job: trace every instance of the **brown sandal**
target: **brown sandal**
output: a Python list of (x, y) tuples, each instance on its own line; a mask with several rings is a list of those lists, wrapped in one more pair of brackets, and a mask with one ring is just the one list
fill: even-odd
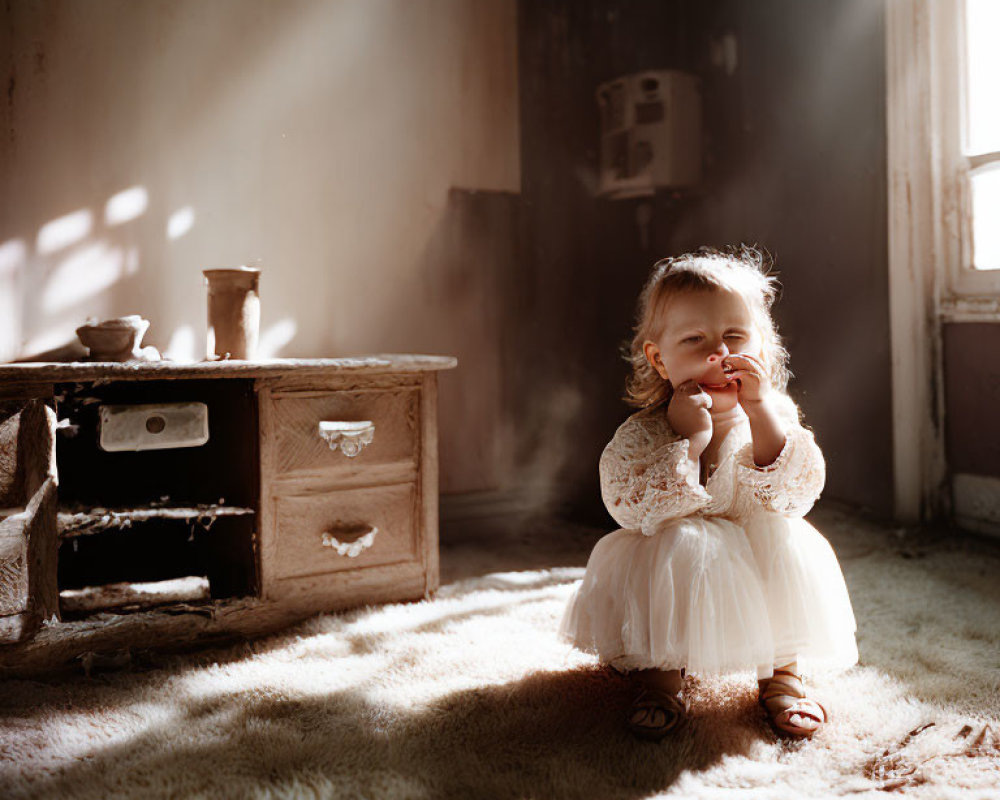
[(652, 687), (647, 687), (640, 692), (633, 702), (629, 712), (627, 723), (630, 731), (639, 738), (652, 741), (659, 741), (681, 725), (686, 718), (688, 705), (682, 694), (675, 695)]
[[(806, 696), (801, 677), (792, 671), (776, 669), (773, 676), (761, 688), (759, 701), (766, 711), (773, 726), (780, 732), (799, 738), (810, 738), (828, 721), (828, 715), (824, 706)], [(792, 722), (792, 718), (796, 716), (816, 722), (813, 727), (808, 727)]]

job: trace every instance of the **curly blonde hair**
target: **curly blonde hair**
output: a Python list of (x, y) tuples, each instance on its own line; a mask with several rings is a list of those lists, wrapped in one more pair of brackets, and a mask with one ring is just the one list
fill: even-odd
[(669, 299), (683, 293), (724, 290), (736, 292), (744, 299), (754, 318), (762, 338), (761, 358), (767, 368), (773, 386), (784, 393), (790, 374), (787, 365), (788, 357), (770, 313), (778, 292), (778, 281), (771, 273), (773, 262), (768, 254), (754, 246), (740, 245), (721, 248), (702, 247), (693, 252), (660, 260), (655, 265), (639, 297), (634, 337), (624, 346), (624, 356), (631, 366), (631, 373), (626, 382), (625, 402), (635, 407), (642, 408), (669, 401), (673, 387), (657, 373), (645, 356), (643, 345), (646, 340), (656, 341), (661, 337), (664, 326), (664, 310)]

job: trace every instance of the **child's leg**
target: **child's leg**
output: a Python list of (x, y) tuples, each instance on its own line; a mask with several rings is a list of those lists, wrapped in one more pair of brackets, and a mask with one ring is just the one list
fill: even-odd
[(822, 705), (806, 696), (804, 685), (798, 672), (797, 662), (793, 661), (787, 664), (775, 667), (773, 677), (759, 680), (760, 702), (765, 708), (773, 724), (778, 730), (794, 736), (803, 737), (812, 736), (827, 720), (827, 714)]

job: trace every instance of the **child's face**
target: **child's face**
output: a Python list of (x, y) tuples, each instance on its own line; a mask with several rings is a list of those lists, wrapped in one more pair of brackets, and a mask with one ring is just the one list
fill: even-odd
[(647, 341), (644, 346), (646, 357), (661, 376), (670, 382), (674, 388), (690, 380), (696, 381), (713, 399), (711, 414), (723, 413), (736, 407), (738, 400), (737, 383), (728, 380), (723, 370), (723, 359), (732, 353), (744, 353), (760, 357), (761, 351), (761, 338), (749, 306), (738, 293), (720, 289), (682, 293), (669, 299), (662, 310), (664, 324), (662, 333), (657, 341)]

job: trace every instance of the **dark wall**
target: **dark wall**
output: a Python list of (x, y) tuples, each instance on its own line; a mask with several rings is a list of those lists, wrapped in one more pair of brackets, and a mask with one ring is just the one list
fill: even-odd
[(943, 326), (946, 427), (946, 456), (950, 474), (962, 473), (1000, 478), (1000, 415), (996, 412), (1000, 405), (1000, 366), (995, 358), (984, 358), (984, 354), (1000, 353), (1000, 325), (993, 323), (952, 323)]
[[(524, 0), (519, 7), (524, 255), (510, 280), (523, 295), (507, 345), (524, 358), (514, 381), (518, 416), (527, 420), (521, 439), (522, 459), (536, 459), (539, 477), (557, 481), (571, 507), (583, 516), (601, 517), (596, 465), (601, 449), (629, 410), (620, 400), (626, 372), (618, 348), (630, 334), (635, 298), (655, 259), (703, 244), (757, 242), (774, 254), (785, 290), (776, 315), (791, 352), (792, 388), (828, 459), (827, 495), (887, 517), (892, 511), (890, 359), (888, 315), (884, 26), (882, 4), (863, 0), (659, 0)], [(678, 195), (662, 191), (650, 200), (606, 200), (595, 196), (599, 128), (594, 90), (601, 81), (649, 68), (680, 68), (700, 75), (703, 91), (704, 180), (696, 192)], [(738, 42), (738, 66), (732, 74), (711, 63), (711, 44), (729, 32)], [(571, 438), (570, 452), (553, 454), (546, 444), (546, 421), (556, 420)], [(652, 215), (645, 238), (636, 219), (644, 203)]]

